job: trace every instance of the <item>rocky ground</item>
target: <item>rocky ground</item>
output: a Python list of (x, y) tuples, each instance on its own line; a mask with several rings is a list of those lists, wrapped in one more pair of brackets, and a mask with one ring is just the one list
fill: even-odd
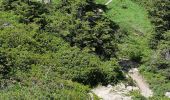
[[(131, 90), (130, 90), (126, 87), (125, 86), (122, 82), (121, 84), (119, 84), (115, 86), (108, 85), (107, 87), (105, 86), (99, 86), (92, 90), (92, 92), (93, 92), (99, 97), (103, 100), (131, 100), (131, 96), (128, 96), (128, 95)], [(135, 89), (139, 89), (137, 88), (135, 87)]]
[(125, 84), (121, 83), (115, 86), (108, 85), (107, 87), (105, 86), (99, 86), (93, 89), (92, 92), (94, 93), (103, 100), (132, 100), (132, 97), (128, 94), (132, 91), (138, 90), (142, 93), (140, 94), (144, 96), (147, 98), (152, 96), (153, 94), (152, 90), (149, 87), (149, 86), (144, 79), (140, 74), (138, 70), (139, 69), (134, 68), (130, 70), (129, 71), (128, 76), (129, 76), (133, 79), (136, 84), (136, 86), (126, 86)]

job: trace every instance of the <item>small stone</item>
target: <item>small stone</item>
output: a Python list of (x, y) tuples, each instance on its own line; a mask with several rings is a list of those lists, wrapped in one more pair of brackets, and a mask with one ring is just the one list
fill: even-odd
[(133, 87), (131, 86), (127, 86), (127, 90), (130, 91), (134, 90), (133, 89)]
[(3, 26), (10, 26), (10, 23), (4, 23)]
[(102, 9), (98, 9), (98, 12), (102, 13), (104, 11)]
[(112, 88), (112, 84), (111, 86), (110, 84), (106, 87), (111, 88)]
[(129, 75), (124, 76), (127, 78), (129, 78)]
[(133, 72), (137, 72), (140, 71), (136, 68), (132, 69), (135, 71)]

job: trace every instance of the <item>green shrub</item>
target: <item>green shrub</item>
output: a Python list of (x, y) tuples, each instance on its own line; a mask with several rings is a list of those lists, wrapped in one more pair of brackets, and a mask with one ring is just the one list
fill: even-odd
[[(66, 2), (67, 3), (62, 2), (52, 18), (52, 23), (49, 23), (46, 28), (51, 32), (55, 32), (55, 34), (60, 36), (64, 39), (69, 42), (71, 46), (76, 46), (80, 48), (81, 49), (87, 49), (88, 47), (89, 52), (94, 53), (95, 53), (104, 59), (109, 59), (112, 57), (114, 57), (117, 50), (117, 46), (115, 36), (116, 35), (119, 28), (117, 24), (107, 18), (104, 14), (104, 12), (102, 13), (99, 12), (98, 9), (103, 7), (104, 6), (95, 4), (93, 1), (89, 2), (84, 0), (82, 1), (76, 1), (76, 4), (74, 1), (70, 1)], [(59, 16), (62, 18), (58, 19), (58, 17)]]
[(148, 100), (143, 96), (141, 95), (139, 91), (133, 91), (132, 93), (131, 91), (132, 99), (135, 100)]

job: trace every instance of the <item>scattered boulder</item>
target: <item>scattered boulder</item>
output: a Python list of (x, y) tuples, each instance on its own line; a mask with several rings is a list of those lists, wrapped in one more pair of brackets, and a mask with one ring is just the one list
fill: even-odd
[(140, 71), (136, 68), (134, 68), (133, 70), (134, 72), (138, 72)]
[(170, 98), (170, 92), (166, 92), (165, 95), (166, 97)]
[(168, 51), (166, 51), (165, 54), (165, 58), (166, 60), (170, 60), (170, 50)]
[(129, 91), (132, 91), (139, 90), (139, 88), (134, 86), (128, 86), (125, 88)]
[(11, 23), (7, 22), (4, 23), (0, 25), (0, 29), (3, 29), (7, 27), (11, 27), (13, 25)]
[(106, 87), (111, 88), (112, 88), (112, 84), (111, 86), (110, 84)]
[(125, 88), (129, 91), (132, 91), (133, 89), (133, 87), (131, 86), (127, 86), (127, 88)]
[(125, 76), (128, 80), (129, 77), (130, 76), (126, 74)]
[(104, 11), (102, 9), (98, 9), (98, 12), (101, 13)]
[(126, 89), (126, 88), (125, 84), (121, 83), (113, 87), (113, 90), (116, 91), (122, 91)]
[(12, 25), (11, 24), (7, 22), (3, 24), (4, 27), (8, 27)]
[(93, 89), (92, 92), (96, 94), (100, 99), (101, 97), (101, 100), (132, 100), (132, 98), (133, 97), (129, 96), (129, 91), (128, 91), (123, 83), (121, 83), (119, 84), (114, 86), (110, 85), (106, 86), (108, 87), (104, 86), (99, 86)]

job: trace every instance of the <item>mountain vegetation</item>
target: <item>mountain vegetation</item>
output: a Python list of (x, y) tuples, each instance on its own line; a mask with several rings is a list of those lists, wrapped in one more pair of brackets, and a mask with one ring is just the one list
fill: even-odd
[[(17, 99), (18, 100), (42, 99), (59, 100), (91, 100), (90, 89), (100, 84), (105, 85), (111, 84), (114, 85), (120, 82), (128, 81), (130, 80), (125, 78), (126, 70), (134, 67), (138, 67), (143, 76), (146, 78), (154, 92), (154, 96), (148, 99), (155, 100), (168, 100), (163, 93), (170, 91), (170, 19), (170, 0), (114, 0), (108, 5), (104, 5), (108, 0), (54, 0), (50, 3), (46, 3), (36, 0), (1, 0), (0, 3), (0, 99), (5, 100)], [(138, 94), (137, 100), (146, 99)], [(94, 95), (94, 100), (99, 100), (99, 98)], [(127, 62), (133, 62), (130, 64)]]

